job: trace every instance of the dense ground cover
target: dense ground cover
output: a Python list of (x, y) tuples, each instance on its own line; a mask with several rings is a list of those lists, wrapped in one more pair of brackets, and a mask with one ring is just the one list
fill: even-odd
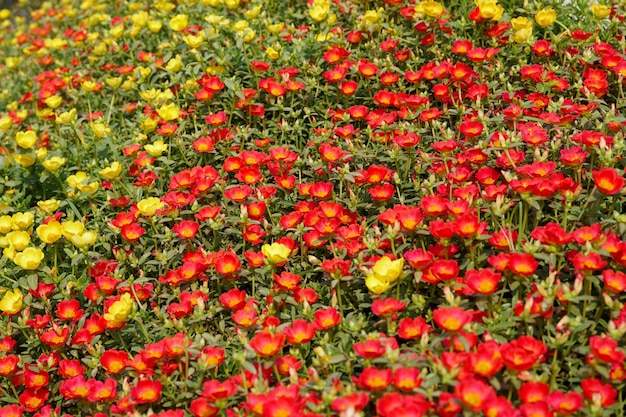
[(624, 211), (624, 78), (626, 71), (623, 7), (607, 4), (516, 2), (356, 1), (245, 1), (233, 0), (109, 2), (67, 0), (45, 3), (27, 19), (0, 10), (0, 292), (0, 417), (83, 415), (234, 416), (551, 416), (624, 415), (626, 306), (626, 215)]

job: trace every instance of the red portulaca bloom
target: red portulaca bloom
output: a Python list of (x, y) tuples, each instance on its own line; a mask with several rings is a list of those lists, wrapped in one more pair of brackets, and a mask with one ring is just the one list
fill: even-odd
[(276, 355), (282, 348), (286, 339), (285, 335), (282, 333), (273, 334), (268, 331), (263, 331), (256, 334), (249, 342), (250, 347), (258, 354), (263, 357), (270, 357)]
[(612, 168), (604, 168), (599, 170), (595, 170), (592, 172), (595, 185), (603, 194), (611, 195), (619, 193), (624, 187), (626, 180), (621, 176), (619, 174), (616, 169)]

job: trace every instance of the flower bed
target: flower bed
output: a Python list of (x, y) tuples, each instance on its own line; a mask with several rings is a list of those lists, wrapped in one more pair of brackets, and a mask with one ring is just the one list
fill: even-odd
[(623, 7), (575, 2), (566, 5), (498, 3), (494, 0), (459, 1), (447, 5), (433, 1), (244, 1), (234, 0), (107, 2), (66, 0), (45, 3), (27, 19), (0, 10), (0, 248), (0, 417), (85, 415), (230, 416), (508, 416), (621, 415), (625, 413), (626, 253), (624, 201), (624, 78), (626, 71)]

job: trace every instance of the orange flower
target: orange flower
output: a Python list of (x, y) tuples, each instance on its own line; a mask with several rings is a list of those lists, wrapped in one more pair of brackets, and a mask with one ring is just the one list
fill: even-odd
[(106, 369), (108, 374), (117, 374), (126, 368), (129, 357), (128, 353), (124, 351), (114, 350), (106, 350), (100, 358), (100, 364)]

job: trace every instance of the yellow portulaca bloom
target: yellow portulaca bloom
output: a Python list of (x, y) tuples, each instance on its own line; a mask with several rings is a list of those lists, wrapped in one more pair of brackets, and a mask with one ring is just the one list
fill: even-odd
[(43, 161), (42, 164), (47, 171), (49, 171), (53, 172), (57, 170), (65, 164), (67, 160), (66, 158), (55, 156), (53, 156)]
[(503, 7), (497, 4), (497, 0), (475, 0), (475, 4), (479, 10), (480, 17), (484, 19), (490, 19), (494, 21), (499, 20), (502, 16), (504, 10)]
[(119, 87), (121, 84), (123, 80), (121, 77), (110, 77), (112, 78), (107, 78), (105, 81), (108, 86), (115, 89)]
[(277, 60), (281, 55), (281, 53), (272, 47), (268, 47), (266, 50), (266, 54), (269, 59), (273, 60)]
[(94, 193), (98, 190), (99, 186), (100, 185), (98, 181), (97, 181), (92, 182), (87, 184), (83, 183), (78, 184), (77, 189), (82, 193), (86, 194), (90, 194)]
[(163, 140), (158, 140), (151, 144), (146, 144), (144, 147), (150, 156), (157, 157), (161, 156), (168, 149), (168, 145), (163, 142)]
[(271, 24), (267, 26), (267, 30), (271, 33), (275, 35), (279, 34), (285, 26), (285, 24), (281, 22), (282, 23)]
[(137, 205), (138, 212), (142, 215), (147, 216), (153, 216), (159, 210), (166, 206), (159, 198), (155, 197), (149, 197), (138, 202)]
[(518, 17), (510, 20), (511, 26), (512, 26), (514, 30), (518, 31), (522, 29), (526, 29), (531, 28), (532, 30), (533, 25), (532, 21), (525, 17)]
[(47, 149), (44, 147), (43, 147), (35, 150), (35, 153), (37, 160), (41, 162), (42, 161), (47, 157), (48, 153)]
[(55, 95), (48, 97), (45, 101), (46, 105), (51, 108), (54, 109), (58, 108), (61, 104), (63, 100), (61, 96), (57, 95)]
[(10, 246), (14, 248), (17, 251), (21, 251), (27, 248), (30, 242), (30, 234), (24, 231), (11, 231), (5, 236)]
[(16, 134), (15, 138), (16, 142), (21, 148), (25, 149), (29, 149), (33, 147), (37, 142), (37, 134), (33, 131), (21, 131)]
[(88, 175), (85, 172), (81, 171), (76, 172), (78, 173), (69, 176), (66, 180), (70, 188), (77, 188), (79, 184), (83, 183), (84, 181), (88, 179)]
[(51, 244), (59, 240), (63, 235), (63, 229), (60, 222), (54, 220), (47, 223), (48, 224), (43, 224), (37, 227), (36, 232), (41, 241), (47, 244)]
[(372, 275), (367, 276), (365, 283), (368, 290), (377, 295), (381, 294), (388, 290), (390, 286), (390, 283), (381, 279), (374, 274), (370, 274)]
[(592, 4), (591, 7), (592, 12), (594, 16), (595, 17), (599, 19), (603, 19), (611, 15), (611, 8), (608, 7), (604, 5), (596, 4)]
[(158, 110), (157, 108), (157, 113), (162, 119), (166, 121), (170, 121), (175, 120), (179, 118), (180, 112), (178, 108), (175, 104), (171, 103), (162, 105)]
[(248, 19), (256, 19), (259, 15), (262, 9), (263, 5), (264, 4), (259, 4), (253, 8), (245, 12), (244, 11), (244, 16)]
[(12, 122), (10, 117), (8, 116), (2, 116), (4, 117), (0, 118), (0, 131), (4, 131), (5, 132), (12, 126)]
[(285, 245), (277, 242), (270, 244), (264, 244), (262, 247), (262, 252), (265, 257), (270, 263), (276, 265), (285, 262), (288, 258), (291, 253), (291, 249)]
[(23, 304), (23, 295), (19, 289), (14, 289), (14, 290), (6, 292), (0, 302), (0, 311), (8, 315), (14, 315), (20, 312), (22, 308)]
[(116, 161), (109, 166), (99, 171), (100, 175), (106, 179), (110, 179), (109, 180), (117, 178), (121, 173), (122, 169), (122, 164)]
[(102, 138), (106, 136), (111, 132), (111, 128), (107, 127), (105, 123), (99, 122), (95, 122), (97, 123), (91, 123), (90, 126), (94, 135), (99, 138)]
[(19, 212), (12, 215), (11, 219), (12, 223), (12, 230), (26, 230), (31, 227), (34, 222), (34, 214), (30, 212)]
[(377, 261), (372, 269), (375, 276), (381, 280), (390, 283), (395, 282), (401, 275), (404, 264), (404, 259), (400, 258), (392, 261), (389, 257), (383, 256)]
[(366, 11), (362, 18), (362, 22), (365, 24), (370, 25), (376, 24), (380, 19), (384, 11), (383, 7), (378, 9), (379, 10), (370, 10)]
[(539, 25), (543, 27), (547, 27), (553, 24), (556, 20), (557, 16), (555, 10), (551, 8), (545, 8), (538, 11), (535, 16), (535, 20)]
[(92, 231), (85, 231), (80, 234), (73, 234), (69, 236), (69, 240), (78, 248), (85, 248), (94, 245), (98, 236), (96, 232)]
[(77, 116), (77, 110), (73, 107), (71, 110), (64, 112), (60, 114), (56, 115), (56, 123), (59, 124), (69, 124), (76, 120)]
[(25, 168), (32, 166), (36, 161), (36, 157), (31, 154), (13, 154), (12, 156), (15, 161), (21, 166)]
[(63, 232), (63, 236), (64, 236), (68, 239), (74, 235), (81, 235), (84, 231), (84, 223), (77, 221), (66, 221), (61, 224)]
[(59, 200), (53, 199), (48, 199), (50, 200), (38, 201), (37, 206), (45, 212), (49, 214), (50, 214), (56, 211), (59, 207), (61, 202)]
[(26, 270), (34, 270), (38, 268), (40, 264), (44, 257), (44, 253), (40, 249), (32, 247), (30, 247), (21, 252), (17, 252), (14, 257), (13, 262), (22, 268)]
[(202, 44), (204, 40), (204, 31), (200, 31), (197, 35), (187, 35), (183, 36), (183, 40), (187, 45), (190, 49), (195, 49), (199, 48)]
[(158, 33), (161, 29), (163, 25), (163, 22), (158, 20), (152, 20), (148, 22), (148, 28), (150, 32), (154, 33)]
[(330, 1), (326, 0), (315, 0), (312, 7), (309, 8), (309, 15), (314, 21), (319, 22), (323, 21), (328, 15), (330, 11)]
[(183, 65), (183, 63), (180, 55), (176, 55), (175, 57), (170, 59), (166, 65), (165, 69), (170, 72), (176, 72), (182, 69)]
[(131, 312), (133, 303), (132, 302), (131, 295), (128, 293), (124, 293), (119, 300), (113, 303), (103, 317), (107, 322), (114, 324), (120, 324), (126, 322)]
[(2, 215), (4, 216), (0, 216), (0, 234), (4, 234), (8, 233), (13, 230), (13, 226), (12, 217), (8, 215)]
[(189, 19), (188, 15), (184, 14), (179, 14), (172, 17), (172, 18), (169, 22), (169, 27), (174, 31), (178, 32), (183, 30), (187, 27), (189, 20)]
[(517, 43), (524, 43), (528, 41), (531, 38), (533, 30), (532, 26), (529, 28), (524, 28), (519, 30), (515, 32), (512, 38)]

